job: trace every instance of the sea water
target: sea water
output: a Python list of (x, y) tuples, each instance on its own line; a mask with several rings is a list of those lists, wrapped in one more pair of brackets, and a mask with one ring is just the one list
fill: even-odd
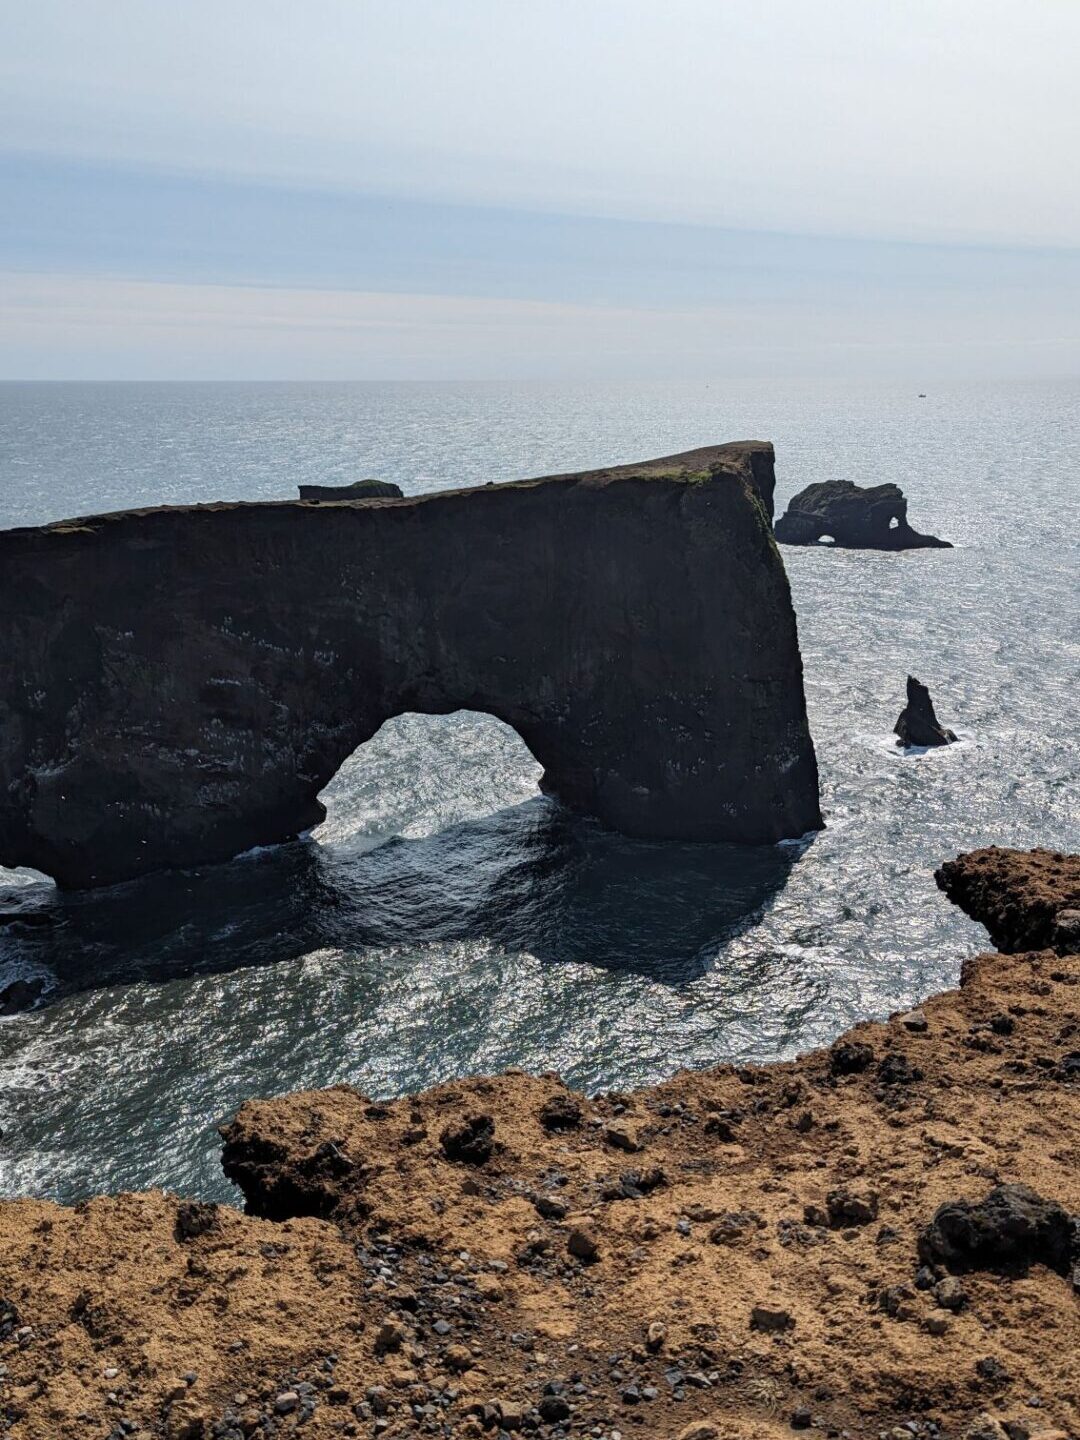
[[(914, 526), (951, 539), (957, 548), (899, 554), (782, 548), (795, 600), (827, 828), (809, 843), (756, 849), (633, 843), (566, 815), (537, 792), (538, 766), (513, 731), (480, 714), (398, 717), (348, 761), (325, 793), (329, 817), (308, 841), (95, 893), (61, 895), (39, 875), (0, 871), (0, 908), (49, 912), (48, 927), (0, 929), (0, 987), (20, 976), (46, 982), (42, 1004), (0, 1023), (0, 1193), (59, 1197), (158, 1185), (213, 1199), (235, 1196), (219, 1171), (216, 1125), (247, 1098), (348, 1080), (377, 1097), (403, 1093), (455, 1075), (506, 1068), (556, 1069), (585, 1089), (633, 1086), (690, 1066), (791, 1055), (957, 982), (962, 959), (988, 942), (935, 888), (933, 868), (960, 850), (987, 843), (1080, 849), (1080, 383), (882, 385), (726, 383), (559, 385), (0, 385), (0, 525), (20, 525), (140, 505), (295, 496), (297, 484), (382, 476), (411, 493), (645, 458), (735, 438), (771, 438), (777, 446), (777, 507), (810, 481), (901, 484)], [(930, 685), (940, 716), (962, 743), (934, 753), (903, 755), (891, 737), (909, 671)], [(521, 534), (521, 567), (529, 566), (530, 535)]]

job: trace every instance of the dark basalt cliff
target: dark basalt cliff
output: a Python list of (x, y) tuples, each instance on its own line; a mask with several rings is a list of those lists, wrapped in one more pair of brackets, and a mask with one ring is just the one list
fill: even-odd
[(814, 545), (829, 537), (838, 548), (867, 548), (893, 551), (917, 548), (951, 548), (951, 542), (915, 531), (907, 521), (907, 500), (898, 486), (891, 484), (862, 488), (846, 480), (811, 484), (792, 499), (787, 510), (776, 523), (776, 537), (779, 542), (792, 545)]
[(688, 840), (773, 842), (820, 826), (816, 764), (805, 715), (801, 663), (787, 579), (771, 533), (772, 447), (750, 444), (719, 447), (643, 464), (401, 500), (232, 504), (133, 511), (0, 534), (0, 864), (36, 866), (67, 886), (98, 886), (166, 867), (215, 861), (296, 836), (324, 818), (319, 793), (349, 754), (396, 714), (468, 708), (491, 713), (513, 726), (545, 768), (544, 789), (568, 805), (630, 835)]

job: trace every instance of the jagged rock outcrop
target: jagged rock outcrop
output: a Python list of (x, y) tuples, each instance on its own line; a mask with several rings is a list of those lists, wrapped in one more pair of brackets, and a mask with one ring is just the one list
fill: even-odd
[(897, 744), (904, 747), (933, 747), (954, 743), (958, 738), (953, 731), (942, 726), (937, 718), (928, 688), (913, 676), (908, 676), (906, 684), (906, 703), (897, 720), (894, 731), (898, 738)]
[(829, 537), (838, 548), (866, 548), (893, 551), (917, 548), (952, 548), (951, 542), (915, 531), (907, 521), (907, 501), (898, 485), (888, 484), (864, 488), (847, 481), (812, 483), (792, 499), (787, 510), (776, 523), (775, 531), (778, 542), (791, 545), (813, 545)]
[(996, 947), (1008, 953), (1053, 947), (1060, 953), (1080, 953), (1080, 856), (1041, 849), (1027, 851), (990, 847), (966, 853), (944, 864), (934, 873), (938, 885), (948, 898), (985, 927)]
[(347, 485), (302, 484), (298, 487), (300, 499), (310, 501), (349, 501), (373, 499), (403, 498), (403, 492), (399, 486), (393, 483), (372, 478), (365, 478)]
[(324, 818), (318, 795), (344, 760), (388, 719), (403, 712), (487, 711), (513, 726), (545, 768), (544, 790), (612, 828), (643, 837), (768, 843), (820, 826), (816, 765), (805, 713), (801, 663), (788, 584), (768, 521), (772, 484), (772, 446), (753, 444), (716, 447), (642, 464), (399, 500), (227, 504), (134, 511), (0, 533), (0, 864), (34, 866), (69, 886), (103, 885), (159, 868), (211, 862), (301, 834)]

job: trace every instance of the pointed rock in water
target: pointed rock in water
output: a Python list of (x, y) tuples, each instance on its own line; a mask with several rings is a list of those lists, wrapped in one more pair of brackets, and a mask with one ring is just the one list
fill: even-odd
[(860, 487), (849, 481), (830, 481), (809, 485), (792, 499), (785, 514), (775, 523), (775, 535), (778, 542), (791, 545), (813, 545), (831, 541), (837, 548), (863, 548), (895, 551), (916, 548), (952, 548), (951, 542), (915, 531), (907, 521), (907, 499), (896, 484), (885, 484), (874, 487)]
[(957, 741), (957, 734), (939, 724), (928, 688), (910, 675), (907, 679), (907, 704), (899, 716), (894, 729), (898, 739), (897, 743), (903, 747), (924, 747), (945, 745)]

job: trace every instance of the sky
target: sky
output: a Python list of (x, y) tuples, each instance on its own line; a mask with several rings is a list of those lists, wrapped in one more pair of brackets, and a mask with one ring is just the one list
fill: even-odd
[(0, 11), (0, 378), (320, 379), (661, 378), (738, 375), (1071, 376), (1080, 373), (1080, 112), (1074, 79), (1080, 52), (1079, 0), (510, 0), (37, 0)]

